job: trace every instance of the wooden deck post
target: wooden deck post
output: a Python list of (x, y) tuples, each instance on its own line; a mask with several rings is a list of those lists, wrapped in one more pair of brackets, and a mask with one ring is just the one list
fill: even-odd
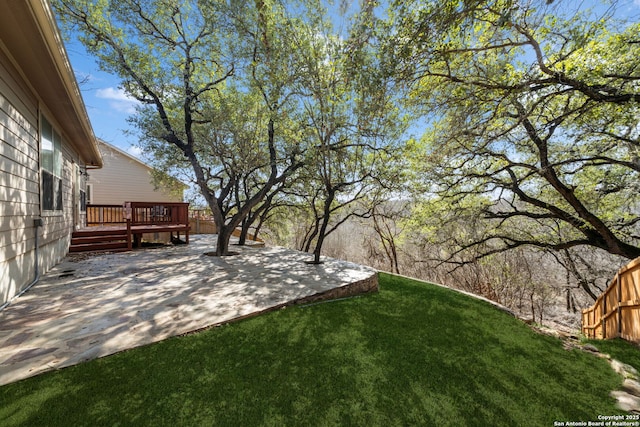
[(127, 248), (130, 252), (133, 248), (132, 239), (131, 220), (129, 219), (126, 220), (127, 232)]
[(607, 305), (607, 296), (606, 291), (602, 299), (603, 304), (602, 305), (602, 320), (601, 318), (602, 326), (602, 339), (607, 339), (606, 329), (606, 325)]
[(617, 286), (618, 297), (617, 314), (618, 326), (617, 337), (621, 337), (622, 333), (622, 308), (621, 306), (622, 298), (621, 291), (622, 293), (621, 283), (621, 279), (620, 274), (616, 274)]
[(132, 223), (133, 210), (130, 202), (125, 202), (124, 206), (124, 216), (126, 220), (127, 234), (127, 247), (130, 252), (133, 248), (132, 238), (131, 221)]

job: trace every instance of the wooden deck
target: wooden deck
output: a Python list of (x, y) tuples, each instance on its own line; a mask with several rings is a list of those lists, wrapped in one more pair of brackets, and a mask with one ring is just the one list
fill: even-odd
[(172, 234), (176, 232), (176, 239), (180, 240), (182, 232), (184, 235), (185, 243), (189, 244), (189, 234), (188, 203), (168, 203), (126, 202), (122, 205), (87, 205), (87, 227), (76, 230), (73, 234), (69, 252), (79, 252), (109, 250), (115, 251), (124, 250), (130, 250), (141, 245), (143, 234), (167, 232)]

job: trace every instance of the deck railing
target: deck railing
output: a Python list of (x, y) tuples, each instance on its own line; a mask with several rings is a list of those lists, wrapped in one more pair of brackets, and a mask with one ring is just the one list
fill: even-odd
[(131, 219), (131, 226), (142, 225), (189, 225), (189, 218), (188, 209), (189, 203), (181, 203), (169, 202), (165, 203), (151, 202), (125, 202), (124, 209), (125, 219)]
[(189, 203), (163, 202), (126, 202), (122, 205), (92, 204), (87, 205), (86, 214), (86, 227), (104, 226), (108, 228), (123, 228), (126, 232), (126, 243), (127, 249), (131, 250), (134, 245), (139, 246), (145, 233), (157, 233), (166, 232), (170, 233), (173, 240), (173, 233), (177, 232), (176, 239), (180, 240), (180, 233), (183, 232), (187, 244), (189, 242), (189, 234), (190, 230), (189, 219)]
[(86, 210), (86, 222), (87, 226), (98, 226), (116, 224), (123, 224), (127, 221), (124, 216), (124, 212), (123, 205), (92, 204), (88, 204)]
[(122, 205), (93, 204), (87, 205), (87, 226), (122, 224), (126, 223), (127, 219), (131, 219), (131, 225), (159, 225), (180, 224), (189, 225), (188, 203), (164, 202), (126, 202)]
[(618, 271), (608, 287), (596, 301), (593, 306), (582, 311), (582, 333), (589, 338), (604, 339), (619, 337), (631, 341), (640, 342), (640, 258), (637, 258)]

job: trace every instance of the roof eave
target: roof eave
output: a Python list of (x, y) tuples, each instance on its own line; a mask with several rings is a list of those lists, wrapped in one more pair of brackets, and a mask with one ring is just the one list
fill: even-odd
[[(60, 100), (42, 99), (48, 105), (54, 105), (71, 110), (70, 119), (61, 124), (69, 139), (68, 143), (75, 148), (84, 162), (88, 165), (94, 167), (102, 167), (103, 163), (85, 105), (58, 28), (52, 9), (46, 0), (28, 0), (31, 12), (41, 32), (42, 39), (46, 45), (51, 57), (59, 83), (62, 85), (67, 96), (66, 102), (60, 102)], [(42, 96), (47, 97), (47, 91)]]

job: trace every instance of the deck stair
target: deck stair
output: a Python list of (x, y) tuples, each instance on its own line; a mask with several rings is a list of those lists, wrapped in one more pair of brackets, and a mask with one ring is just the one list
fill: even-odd
[(103, 230), (90, 230), (84, 229), (73, 232), (69, 252), (75, 252), (110, 251), (126, 251), (128, 247), (127, 242), (127, 233), (126, 229)]

